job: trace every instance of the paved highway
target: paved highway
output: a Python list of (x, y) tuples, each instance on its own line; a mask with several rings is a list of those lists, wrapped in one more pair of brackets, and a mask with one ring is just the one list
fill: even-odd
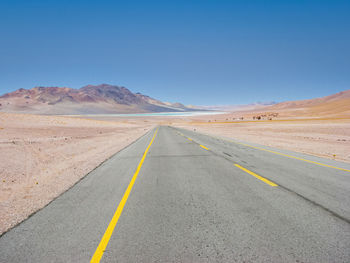
[(112, 157), (47, 206), (16, 227), (0, 237), (0, 262), (318, 262), (350, 262), (350, 165), (320, 158), (201, 134), (193, 131), (162, 126), (155, 129)]

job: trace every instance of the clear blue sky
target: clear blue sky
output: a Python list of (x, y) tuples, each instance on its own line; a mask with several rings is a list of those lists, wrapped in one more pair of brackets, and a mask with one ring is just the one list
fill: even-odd
[(65, 1), (34, 1), (0, 0), (0, 94), (20, 88), (31, 88), (35, 86), (66, 86), (79, 89), (82, 85), (106, 83), (123, 85), (135, 92), (140, 92), (165, 101), (178, 101), (188, 104), (206, 105), (223, 104), (240, 104), (258, 101), (280, 101), (323, 96), (350, 88), (350, 1), (301, 1), (297, 0), (289, 1), (248, 1), (192, 0), (156, 1)]

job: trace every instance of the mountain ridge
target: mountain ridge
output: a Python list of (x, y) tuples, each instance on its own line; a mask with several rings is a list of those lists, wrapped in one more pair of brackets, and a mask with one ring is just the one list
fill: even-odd
[(322, 97), (315, 98), (309, 99), (299, 100), (280, 102), (269, 107), (272, 108), (279, 109), (290, 108), (311, 107), (317, 106), (320, 104), (325, 103), (329, 103), (336, 100), (341, 100), (346, 99), (344, 100), (350, 99), (350, 89), (348, 90), (342, 91), (329, 95)]
[(179, 103), (165, 103), (161, 101), (140, 93), (134, 93), (125, 87), (107, 84), (102, 84), (98, 85), (87, 85), (77, 89), (65, 87), (58, 87), (54, 86), (50, 87), (39, 86), (31, 89), (20, 89), (0, 96), (0, 111), (15, 112), (21, 112), (41, 114), (82, 114), (115, 113), (135, 113), (158, 112), (167, 112), (193, 110), (193, 108), (189, 108)]
[(345, 90), (327, 96), (310, 99), (287, 101), (282, 102), (256, 109), (250, 110), (237, 110), (237, 113), (245, 114), (246, 117), (253, 116), (258, 114), (275, 113), (279, 113), (279, 116), (290, 117), (339, 117), (341, 118), (350, 116), (350, 90)]

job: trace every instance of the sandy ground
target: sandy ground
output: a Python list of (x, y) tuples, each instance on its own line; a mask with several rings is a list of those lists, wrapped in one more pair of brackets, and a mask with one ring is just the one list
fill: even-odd
[(131, 123), (125, 121), (113, 122), (62, 117), (16, 114), (0, 113), (0, 220), (0, 234), (27, 218), (31, 214), (44, 206), (71, 186), (106, 159), (132, 142), (152, 128), (153, 124), (139, 121)]
[[(126, 118), (130, 122), (140, 123), (141, 122), (175, 126), (199, 131), (204, 133), (226, 137), (273, 147), (295, 151), (345, 162), (350, 162), (350, 114), (344, 114), (320, 116), (309, 115), (301, 116), (289, 111), (284, 112), (278, 111), (278, 117), (273, 117), (269, 121), (267, 116), (260, 120), (254, 120), (252, 116), (263, 115), (269, 115), (269, 112), (257, 111), (252, 111), (236, 112), (214, 115), (204, 115), (185, 117), (140, 117)], [(123, 121), (126, 117), (103, 117), (102, 120), (114, 120)], [(240, 120), (243, 115), (244, 119)]]
[[(226, 137), (273, 147), (295, 151), (345, 162), (350, 162), (350, 114), (346, 115), (342, 114), (335, 115), (319, 116), (310, 115), (300, 116), (292, 112), (277, 112), (279, 117), (272, 117), (272, 120), (268, 120), (268, 116), (261, 120), (254, 120), (252, 116), (263, 115), (269, 115), (271, 113), (261, 112), (259, 110), (253, 112), (249, 111), (241, 112), (236, 112), (214, 115), (205, 115), (186, 117), (140, 117), (126, 118), (131, 122), (140, 123), (138, 122), (153, 123), (156, 121), (160, 124), (165, 125), (170, 125), (199, 131), (204, 133)], [(101, 119), (110, 120), (116, 120), (121, 121), (126, 119), (123, 117), (104, 117)], [(240, 120), (243, 115), (244, 119)]]
[(226, 137), (273, 147), (295, 151), (346, 162), (350, 162), (350, 118), (296, 119), (264, 121), (253, 121), (251, 120), (226, 122), (227, 116), (224, 115), (207, 118), (203, 117), (194, 119), (191, 121), (181, 123), (176, 121), (172, 125), (189, 129), (195, 129), (199, 132)]
[(246, 114), (243, 121), (236, 119), (242, 113), (189, 117), (103, 117), (81, 118), (0, 113), (0, 232), (1, 233), (25, 219), (31, 214), (44, 206), (67, 189), (109, 157), (123, 148), (158, 124), (169, 125), (191, 129), (195, 129), (200, 132), (227, 137), (274, 147), (296, 151), (346, 162), (350, 162), (350, 117), (334, 118), (300, 118), (296, 117), (287, 119), (275, 118), (271, 121), (267, 120), (254, 121)]

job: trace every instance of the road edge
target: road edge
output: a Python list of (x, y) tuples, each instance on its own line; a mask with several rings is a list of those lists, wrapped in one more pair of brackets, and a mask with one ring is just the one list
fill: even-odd
[(136, 139), (107, 158), (87, 173), (76, 181), (75, 183), (55, 197), (42, 207), (37, 210), (33, 212), (24, 219), (0, 234), (0, 238), (4, 235), (20, 225), (26, 221), (40, 211), (45, 208), (58, 198), (70, 190), (74, 187), (81, 181), (88, 176), (94, 171), (101, 166), (106, 162), (122, 151), (126, 149), (140, 140), (144, 137), (146, 136), (154, 130), (157, 126), (153, 126), (155, 127), (152, 127), (145, 133)]

